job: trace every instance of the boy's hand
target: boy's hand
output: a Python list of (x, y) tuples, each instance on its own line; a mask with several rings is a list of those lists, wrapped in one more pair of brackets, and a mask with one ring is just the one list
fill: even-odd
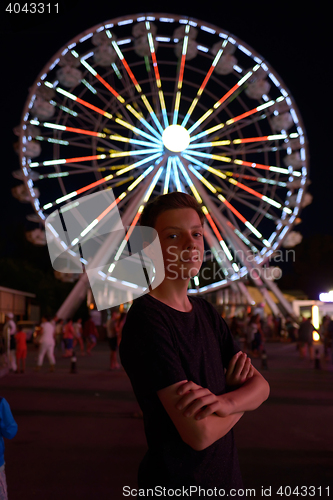
[(230, 415), (232, 408), (228, 401), (221, 396), (217, 396), (207, 389), (200, 386), (191, 381), (188, 381), (178, 388), (177, 394), (182, 396), (175, 407), (179, 410), (184, 410), (183, 415), (187, 417), (195, 416), (195, 419), (200, 420), (214, 413), (222, 418)]
[(252, 366), (250, 358), (248, 358), (246, 353), (240, 351), (234, 355), (230, 361), (226, 373), (226, 384), (229, 386), (238, 386), (242, 385), (245, 381), (253, 376), (254, 372), (254, 367)]

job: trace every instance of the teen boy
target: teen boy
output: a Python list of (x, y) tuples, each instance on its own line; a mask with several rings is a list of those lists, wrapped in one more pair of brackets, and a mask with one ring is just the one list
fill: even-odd
[(203, 490), (214, 489), (219, 490), (224, 489), (226, 495), (242, 487), (242, 483), (232, 429), (245, 412), (256, 409), (269, 396), (269, 385), (235, 344), (226, 324), (214, 308), (204, 298), (187, 296), (189, 279), (198, 273), (202, 263), (204, 250), (203, 235), (203, 214), (200, 207), (192, 196), (177, 191), (156, 198), (146, 205), (140, 220), (140, 225), (154, 227), (158, 234), (164, 259), (165, 277), (162, 283), (149, 293), (135, 300), (129, 311), (123, 331), (120, 353), (122, 363), (130, 379), (137, 399), (143, 413), (145, 432), (148, 445), (148, 451), (139, 467), (138, 486), (144, 489), (162, 487), (173, 491), (175, 495), (188, 495), (192, 486), (192, 498), (201, 487), (200, 498), (205, 498)]

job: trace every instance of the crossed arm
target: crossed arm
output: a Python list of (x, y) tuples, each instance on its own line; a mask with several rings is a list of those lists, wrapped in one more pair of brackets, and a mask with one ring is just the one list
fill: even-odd
[(200, 386), (191, 381), (184, 380), (159, 391), (157, 394), (177, 429), (183, 441), (196, 450), (203, 450), (228, 433), (246, 411), (254, 410), (262, 404), (269, 396), (269, 385), (259, 372), (254, 368), (246, 354), (238, 352), (230, 361), (226, 374), (227, 385), (234, 387), (233, 391), (217, 396), (212, 393), (207, 389)]

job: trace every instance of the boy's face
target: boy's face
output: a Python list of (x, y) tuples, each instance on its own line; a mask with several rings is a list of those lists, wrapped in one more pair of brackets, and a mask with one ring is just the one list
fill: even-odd
[(191, 208), (183, 208), (181, 209), (170, 209), (163, 213), (158, 217), (155, 225), (155, 229), (158, 234), (164, 259), (165, 275), (168, 279), (187, 279), (193, 277), (198, 274), (202, 263), (204, 250), (203, 233), (203, 227), (196, 211)]

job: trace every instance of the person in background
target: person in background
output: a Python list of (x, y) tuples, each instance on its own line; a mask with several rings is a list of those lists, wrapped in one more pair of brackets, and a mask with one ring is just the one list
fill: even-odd
[(121, 312), (120, 316), (117, 322), (116, 328), (117, 332), (117, 345), (119, 346), (122, 336), (122, 331), (126, 320), (126, 316), (127, 316), (126, 312)]
[(11, 311), (5, 314), (5, 323), (3, 329), (3, 338), (5, 339), (6, 351), (7, 363), (10, 370), (16, 372), (17, 368), (16, 361), (16, 355), (15, 334), (17, 330), (16, 324), (14, 320), (14, 315)]
[(79, 342), (81, 354), (84, 355), (84, 345), (82, 337), (82, 319), (80, 318), (79, 317), (73, 325), (74, 333), (73, 349)]
[(98, 336), (98, 332), (95, 324), (92, 318), (90, 316), (89, 319), (85, 322), (83, 330), (84, 337), (85, 337), (87, 341), (87, 345), (86, 350), (87, 354), (90, 355), (92, 350), (96, 345)]
[(235, 316), (233, 316), (230, 321), (230, 326), (229, 324), (230, 331), (235, 341), (239, 343), (242, 337), (242, 331), (239, 324), (238, 318)]
[(24, 373), (25, 371), (25, 366), (26, 362), (27, 352), (26, 333), (22, 330), (20, 330), (15, 334), (16, 348), (16, 353), (17, 369), (16, 373)]
[(63, 356), (64, 357), (71, 357), (73, 352), (74, 331), (73, 323), (72, 319), (69, 319), (65, 325), (64, 328), (63, 338), (65, 342), (65, 352)]
[(0, 397), (0, 500), (8, 500), (7, 488), (7, 484), (5, 470), (4, 451), (5, 447), (3, 438), (10, 439), (14, 438), (17, 433), (18, 426), (14, 419), (9, 405), (5, 398)]
[(117, 340), (117, 325), (120, 318), (120, 313), (116, 310), (111, 311), (111, 315), (106, 324), (107, 336), (109, 344), (110, 350), (110, 370), (119, 369), (120, 367), (117, 358), (118, 343)]
[(324, 355), (326, 360), (328, 360), (329, 359), (328, 354), (330, 348), (332, 348), (332, 339), (330, 338), (329, 327), (331, 320), (330, 316), (326, 314), (323, 318), (322, 323), (321, 325), (318, 333), (319, 333), (324, 345)]
[(64, 351), (63, 334), (63, 329), (64, 323), (63, 319), (61, 319), (55, 318), (55, 340), (57, 348), (63, 351)]
[(54, 324), (50, 322), (50, 320), (46, 315), (42, 319), (41, 328), (39, 338), (39, 347), (37, 363), (36, 371), (39, 371), (43, 363), (45, 355), (47, 355), (50, 367), (50, 371), (54, 371), (56, 362), (54, 357), (55, 337), (55, 328)]
[(303, 360), (306, 356), (306, 347), (308, 350), (310, 359), (312, 360), (314, 359), (313, 344), (313, 335), (314, 327), (311, 322), (311, 317), (304, 319), (300, 325), (298, 335), (300, 356)]

